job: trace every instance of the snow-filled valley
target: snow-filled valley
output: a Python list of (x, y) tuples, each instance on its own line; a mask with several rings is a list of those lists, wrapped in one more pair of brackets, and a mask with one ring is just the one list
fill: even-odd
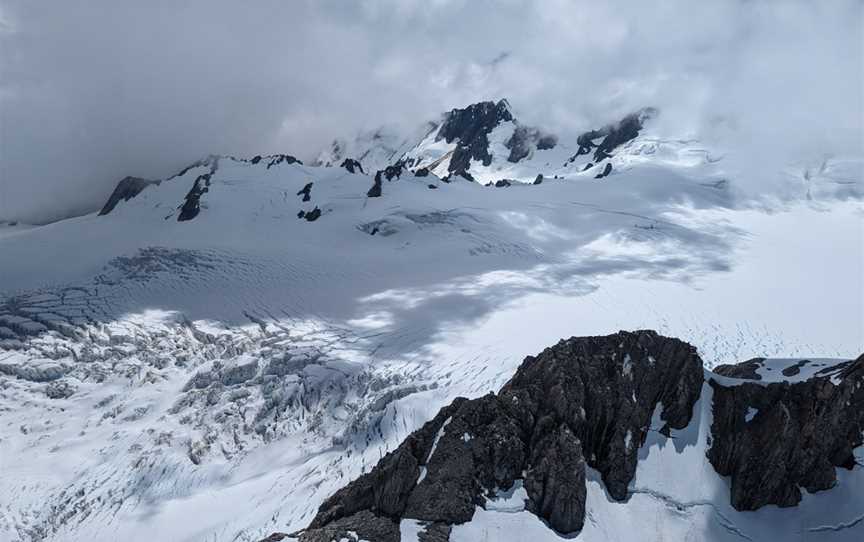
[[(0, 225), (0, 541), (159, 540), (258, 541), (274, 531), (291, 532), (306, 527), (325, 498), (365, 471), (456, 396), (479, 397), (504, 385), (523, 359), (564, 337), (649, 328), (694, 344), (708, 367), (757, 357), (853, 359), (864, 351), (864, 215), (861, 159), (840, 157), (788, 169), (782, 194), (754, 195), (728, 177), (723, 161), (694, 140), (667, 138), (647, 130), (614, 152), (612, 174), (602, 178), (563, 140), (550, 150), (533, 148), (525, 161), (470, 165), (475, 182), (448, 173), (440, 158), (454, 150), (429, 134), (404, 155), (420, 161), (381, 185), (381, 197), (368, 197), (375, 175), (266, 157), (249, 160), (212, 157), (137, 194), (102, 216), (88, 215), (33, 228)], [(628, 502), (612, 502), (597, 478), (588, 481), (588, 520), (577, 540), (856, 540), (864, 535), (864, 452), (854, 470), (840, 473), (838, 488), (806, 496), (797, 508), (737, 512), (729, 503), (727, 482), (704, 461), (711, 415), (707, 383), (693, 422), (670, 443), (652, 437), (644, 444)], [(453, 530), (452, 540), (563, 540), (521, 505), (517, 487)], [(505, 154), (503, 124), (488, 135), (492, 156)], [(483, 185), (501, 179), (514, 181), (497, 187)], [(415, 170), (435, 162), (428, 176)], [(403, 541), (414, 528), (403, 521)]]

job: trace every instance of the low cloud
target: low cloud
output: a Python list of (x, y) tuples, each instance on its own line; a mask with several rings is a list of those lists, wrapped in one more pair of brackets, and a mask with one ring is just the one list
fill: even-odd
[(482, 99), (508, 98), (521, 119), (559, 131), (578, 130), (606, 122), (647, 104), (661, 107), (662, 128), (679, 135), (696, 135), (738, 158), (730, 163), (772, 171), (790, 160), (861, 151), (864, 84), (862, 3), (855, 0), (828, 2), (620, 2), (440, 0), (317, 1), (236, 3), (226, 1), (154, 2), (29, 2), (22, 0), (0, 2), (0, 218), (41, 222), (97, 209), (118, 179), (126, 175), (161, 178), (209, 152), (243, 155), (282, 151), (308, 158), (334, 137), (383, 124), (409, 127), (450, 108)]

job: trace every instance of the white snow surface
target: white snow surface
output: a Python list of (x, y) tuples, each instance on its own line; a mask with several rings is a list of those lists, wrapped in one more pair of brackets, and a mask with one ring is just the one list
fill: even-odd
[[(589, 173), (499, 189), (465, 181), (442, 183), (433, 176), (385, 181), (381, 198), (366, 198), (372, 179), (343, 169), (221, 159), (196, 219), (178, 223), (179, 208), (203, 166), (145, 190), (104, 217), (90, 215), (43, 226), (2, 231), (0, 244), (0, 540), (254, 541), (274, 531), (291, 532), (306, 526), (324, 499), (370, 467), (456, 396), (475, 397), (500, 388), (524, 358), (565, 337), (647, 327), (694, 343), (708, 366), (756, 357), (856, 357), (864, 348), (864, 292), (861, 201), (831, 187), (831, 160), (776, 201), (742, 199), (716, 159), (706, 160), (697, 143), (654, 139), (646, 134), (615, 155), (616, 173), (599, 183)], [(728, 486), (704, 462), (707, 401), (704, 395), (696, 421), (677, 439), (645, 443), (630, 501), (611, 503), (598, 480), (589, 482), (588, 515), (581, 540), (676, 540), (857, 539), (864, 524), (862, 468), (841, 473), (837, 489), (810, 496), (796, 509), (738, 513), (728, 507)], [(491, 506), (454, 530), (452, 540), (557, 540), (557, 536), (529, 512)], [(317, 206), (323, 214), (313, 223), (296, 216)], [(313, 181), (309, 203), (295, 194)], [(489, 178), (518, 175), (497, 169)]]

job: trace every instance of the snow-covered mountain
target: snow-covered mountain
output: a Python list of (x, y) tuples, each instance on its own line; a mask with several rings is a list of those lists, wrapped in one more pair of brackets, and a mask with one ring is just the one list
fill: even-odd
[(605, 126), (590, 129), (575, 135), (570, 141), (543, 129), (522, 124), (515, 118), (506, 99), (496, 102), (488, 101), (454, 109), (443, 115), (438, 122), (427, 122), (408, 136), (400, 136), (388, 128), (362, 133), (350, 142), (337, 139), (313, 161), (313, 165), (336, 166), (348, 158), (358, 160), (369, 171), (373, 172), (397, 163), (414, 172), (429, 172), (443, 179), (458, 176), (484, 184), (534, 183), (539, 178), (567, 178), (577, 174), (589, 174), (596, 178), (603, 178), (616, 169), (629, 166), (634, 156), (657, 153), (659, 141), (644, 138), (635, 145), (628, 145), (623, 156), (616, 158), (615, 151), (636, 139), (645, 124), (658, 113), (656, 109), (648, 107), (635, 112)]
[[(447, 114), (441, 124), (380, 162), (341, 153), (329, 167), (304, 164), (289, 155), (204, 158), (166, 180), (126, 177), (107, 198), (103, 212), (34, 228), (0, 226), (0, 540), (251, 540), (308, 527), (324, 500), (358, 477), (458, 396), (474, 398), (496, 391), (513, 375), (523, 358), (565, 337), (650, 328), (693, 344), (707, 367), (757, 357), (858, 357), (862, 348), (861, 303), (848, 293), (861, 285), (860, 261), (847, 248), (861, 238), (861, 160), (844, 156), (786, 170), (785, 201), (745, 199), (719, 157), (693, 139), (670, 139), (653, 132), (647, 109), (601, 127), (586, 126), (581, 141), (558, 138), (515, 122), (505, 102), (470, 106)], [(711, 505), (731, 502), (724, 478), (705, 471), (705, 485), (718, 499), (680, 508), (650, 479), (628, 502), (608, 502), (585, 522), (601, 530), (615, 518), (654, 522), (658, 541), (667, 523), (704, 540), (758, 537), (763, 526), (800, 516), (802, 538), (850, 539), (861, 531), (860, 512), (832, 504), (849, 486), (807, 496), (797, 510), (739, 512)], [(489, 519), (505, 531), (513, 520), (546, 529), (534, 516), (502, 513)], [(596, 482), (588, 503), (603, 503), (603, 484)], [(611, 174), (597, 178), (611, 164)]]

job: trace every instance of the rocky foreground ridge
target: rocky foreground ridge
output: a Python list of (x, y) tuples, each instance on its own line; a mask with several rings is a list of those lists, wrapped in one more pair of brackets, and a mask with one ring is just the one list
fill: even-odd
[[(801, 500), (801, 487), (811, 492), (830, 489), (836, 481), (835, 467), (853, 468), (853, 449), (861, 445), (864, 416), (864, 357), (817, 370), (804, 379), (763, 382), (751, 362), (718, 367), (717, 374), (705, 371), (694, 346), (650, 331), (622, 332), (610, 336), (571, 338), (525, 359), (514, 377), (497, 393), (471, 400), (458, 398), (386, 456), (373, 469), (328, 498), (306, 530), (292, 535), (302, 542), (340, 540), (350, 532), (364, 540), (388, 542), (400, 540), (399, 520), (407, 518), (425, 521), (425, 540), (448, 540), (451, 525), (470, 521), (477, 506), (483, 506), (486, 497), (522, 482), (529, 498), (525, 506), (561, 535), (579, 533), (585, 520), (586, 467), (599, 471), (611, 499), (624, 502), (635, 473), (638, 455), (658, 406), (662, 433), (687, 427), (706, 380), (713, 389), (712, 444), (707, 458), (720, 475), (731, 477), (731, 503), (738, 510), (753, 510), (766, 505), (793, 506)], [(268, 539), (279, 540), (288, 536), (277, 532)]]

